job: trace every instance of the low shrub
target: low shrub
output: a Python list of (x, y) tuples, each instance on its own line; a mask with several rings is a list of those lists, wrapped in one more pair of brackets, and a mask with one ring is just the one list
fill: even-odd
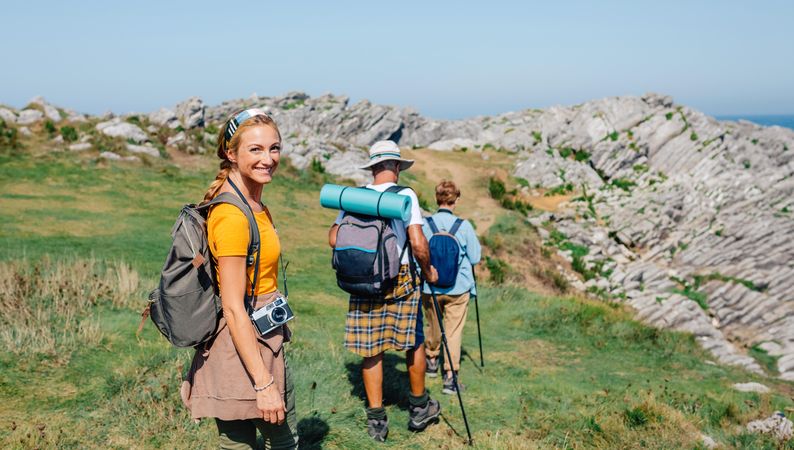
[(508, 270), (509, 270), (509, 266), (506, 262), (495, 257), (486, 256), (486, 266), (490, 274), (490, 279), (493, 283), (498, 285), (504, 283)]
[(496, 200), (500, 200), (505, 196), (506, 190), (504, 182), (492, 176), (489, 180), (488, 190), (491, 197)]
[(66, 142), (74, 142), (78, 140), (78, 135), (77, 131), (74, 127), (66, 125), (60, 128), (61, 135)]

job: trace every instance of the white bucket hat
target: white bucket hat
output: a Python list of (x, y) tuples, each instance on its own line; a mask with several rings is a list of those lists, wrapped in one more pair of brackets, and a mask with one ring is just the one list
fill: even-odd
[(369, 161), (366, 165), (359, 167), (362, 169), (368, 169), (381, 162), (388, 160), (395, 160), (400, 162), (399, 169), (402, 171), (406, 170), (412, 166), (415, 161), (401, 158), (400, 148), (396, 143), (390, 140), (383, 140), (377, 142), (372, 145), (369, 151)]

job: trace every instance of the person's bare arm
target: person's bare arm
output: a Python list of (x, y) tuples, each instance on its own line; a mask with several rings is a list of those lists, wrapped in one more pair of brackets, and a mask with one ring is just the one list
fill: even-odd
[(430, 283), (434, 283), (438, 280), (438, 275), (435, 268), (430, 264), (430, 260), (428, 242), (422, 230), (422, 225), (414, 224), (416, 225), (410, 225), (407, 229), (409, 239), (414, 257), (420, 265), (424, 279)]
[[(272, 376), (266, 368), (258, 349), (257, 338), (257, 333), (245, 309), (244, 302), (244, 297), (247, 286), (247, 270), (245, 257), (218, 257), (218, 274), (221, 286), (220, 290), (223, 313), (227, 322), (233, 343), (247, 371), (253, 380), (256, 386), (263, 386), (271, 382)], [(257, 393), (257, 407), (262, 412), (264, 421), (279, 424), (283, 423), (285, 416), (285, 405), (278, 388), (274, 383), (264, 390)]]
[(335, 248), (336, 241), (338, 229), (340, 227), (336, 224), (335, 224), (330, 227), (328, 235), (329, 243), (329, 244), (331, 248)]

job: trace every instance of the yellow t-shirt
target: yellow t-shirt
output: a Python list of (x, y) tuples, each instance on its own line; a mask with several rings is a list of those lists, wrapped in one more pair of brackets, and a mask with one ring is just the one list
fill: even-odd
[[(207, 222), (208, 232), (208, 241), (213, 258), (213, 262), (217, 270), (217, 258), (231, 256), (245, 257), (248, 249), (250, 234), (248, 221), (244, 214), (234, 205), (223, 203), (212, 207), (209, 213)], [(260, 234), (261, 250), (258, 287), (255, 295), (270, 293), (278, 288), (278, 258), (281, 250), (279, 239), (271, 222), (268, 217), (267, 212), (254, 213)], [(251, 289), (250, 282), (253, 278), (253, 266), (248, 268), (248, 281), (246, 293)], [(220, 289), (220, 277), (218, 277), (218, 289)]]

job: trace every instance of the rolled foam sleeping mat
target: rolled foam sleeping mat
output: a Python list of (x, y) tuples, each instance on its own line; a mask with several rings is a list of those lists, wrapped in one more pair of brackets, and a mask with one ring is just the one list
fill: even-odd
[(411, 209), (411, 199), (407, 196), (385, 192), (381, 193), (371, 189), (326, 184), (322, 188), (320, 194), (320, 202), (321, 206), (332, 209), (338, 209), (348, 212), (392, 219), (399, 219), (404, 221), (409, 218)]

